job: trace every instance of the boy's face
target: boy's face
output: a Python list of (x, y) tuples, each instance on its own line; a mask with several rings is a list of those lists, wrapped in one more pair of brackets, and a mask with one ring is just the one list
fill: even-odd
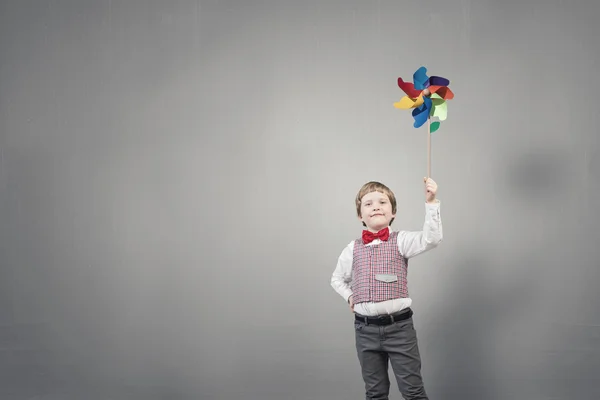
[(376, 232), (389, 226), (391, 219), (395, 218), (395, 214), (392, 214), (392, 206), (388, 196), (380, 192), (372, 192), (363, 196), (361, 200), (361, 215), (358, 219), (365, 223), (367, 227), (370, 231)]

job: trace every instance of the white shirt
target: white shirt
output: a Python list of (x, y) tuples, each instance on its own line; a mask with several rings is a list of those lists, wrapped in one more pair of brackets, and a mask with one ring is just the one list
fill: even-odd
[[(440, 214), (440, 200), (433, 204), (425, 203), (426, 209), (424, 226), (422, 231), (398, 231), (397, 242), (400, 254), (409, 259), (434, 248), (441, 243), (443, 236), (442, 224)], [(347, 302), (352, 293), (351, 287), (354, 240), (343, 249), (331, 278), (331, 285), (335, 291), (343, 297)], [(378, 302), (365, 302), (354, 305), (354, 312), (363, 315), (371, 316), (395, 313), (411, 306), (412, 302), (411, 298), (401, 298)], [(366, 246), (374, 246), (381, 243), (381, 239), (376, 239)]]

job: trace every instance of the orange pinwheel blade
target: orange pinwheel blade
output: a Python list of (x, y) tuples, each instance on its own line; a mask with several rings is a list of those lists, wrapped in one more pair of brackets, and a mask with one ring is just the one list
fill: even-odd
[(431, 94), (435, 93), (438, 94), (441, 98), (445, 100), (449, 100), (454, 98), (454, 94), (449, 87), (445, 86), (435, 86), (433, 85), (428, 88)]

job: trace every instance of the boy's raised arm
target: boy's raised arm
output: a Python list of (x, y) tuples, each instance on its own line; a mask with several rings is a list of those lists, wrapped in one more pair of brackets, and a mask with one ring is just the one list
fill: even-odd
[(440, 213), (440, 203), (438, 199), (435, 203), (426, 203), (426, 212), (424, 225), (422, 231), (400, 231), (398, 234), (398, 245), (400, 253), (407, 258), (411, 258), (436, 247), (443, 241), (443, 234), (442, 223)]

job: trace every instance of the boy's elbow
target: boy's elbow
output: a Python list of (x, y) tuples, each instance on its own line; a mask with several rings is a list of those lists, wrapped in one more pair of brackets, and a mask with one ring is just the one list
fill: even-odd
[(337, 290), (340, 285), (340, 279), (335, 274), (331, 276), (330, 281), (330, 285), (333, 289), (337, 291)]
[(442, 243), (443, 239), (443, 235), (441, 233), (439, 234), (430, 236), (428, 242), (428, 247), (430, 248), (434, 248), (438, 246)]

